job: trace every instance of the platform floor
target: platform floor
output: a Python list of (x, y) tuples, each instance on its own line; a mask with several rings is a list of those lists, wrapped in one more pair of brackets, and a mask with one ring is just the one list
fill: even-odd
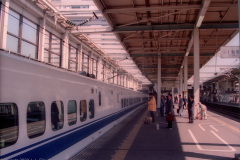
[[(195, 120), (193, 124), (188, 123), (188, 114), (186, 108), (183, 112), (182, 116), (175, 115), (176, 119), (173, 124), (173, 129), (171, 130), (167, 128), (167, 124), (164, 117), (159, 117), (159, 110), (157, 113), (157, 120), (155, 124), (143, 124), (144, 117), (149, 114), (145, 108), (139, 110), (138, 111), (115, 127), (73, 157), (72, 160), (78, 159), (91, 160), (119, 160), (123, 159), (128, 160), (157, 160), (161, 159), (168, 160), (174, 159), (175, 160), (194, 160), (205, 159), (228, 160), (233, 159), (236, 153), (240, 153), (240, 121), (236, 119), (231, 119), (221, 115), (212, 112), (208, 112), (208, 120)], [(160, 126), (158, 130), (157, 124)], [(175, 114), (176, 112), (176, 106), (175, 108)]]

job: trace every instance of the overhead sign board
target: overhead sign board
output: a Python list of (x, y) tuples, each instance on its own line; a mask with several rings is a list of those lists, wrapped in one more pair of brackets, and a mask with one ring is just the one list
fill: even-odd
[(239, 53), (240, 51), (239, 46), (222, 46), (220, 50), (220, 57), (223, 58), (240, 58), (240, 53)]

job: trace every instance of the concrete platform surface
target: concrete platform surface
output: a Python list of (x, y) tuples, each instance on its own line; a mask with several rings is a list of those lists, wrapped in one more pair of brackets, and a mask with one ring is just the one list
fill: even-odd
[[(188, 123), (188, 114), (185, 108), (182, 116), (175, 115), (175, 121), (173, 123), (173, 129), (168, 129), (165, 117), (159, 117), (159, 111), (156, 112), (156, 124), (144, 124), (143, 122), (145, 115), (150, 116), (147, 110), (147, 107), (141, 109), (115, 127), (72, 158), (72, 159), (107, 160), (119, 160), (123, 159), (128, 160), (157, 160), (161, 159), (166, 160), (195, 160), (206, 159), (227, 160), (234, 159), (236, 154), (240, 154), (240, 124), (239, 120), (226, 117), (212, 112), (208, 112), (208, 120), (194, 120), (194, 124)], [(175, 113), (176, 115), (176, 106), (175, 108)]]

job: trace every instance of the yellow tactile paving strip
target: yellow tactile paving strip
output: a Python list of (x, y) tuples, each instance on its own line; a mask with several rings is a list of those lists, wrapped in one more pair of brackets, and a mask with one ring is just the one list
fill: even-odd
[(239, 133), (240, 133), (240, 130), (222, 121), (218, 119), (211, 116), (209, 116), (209, 117), (218, 122), (224, 125), (225, 126), (226, 126), (231, 129)]
[(112, 160), (124, 160), (128, 152), (128, 151), (130, 148), (137, 135), (137, 134), (139, 131), (143, 123), (144, 117), (146, 116), (147, 112), (146, 110), (145, 112), (136, 124), (125, 140), (119, 148), (113, 157)]

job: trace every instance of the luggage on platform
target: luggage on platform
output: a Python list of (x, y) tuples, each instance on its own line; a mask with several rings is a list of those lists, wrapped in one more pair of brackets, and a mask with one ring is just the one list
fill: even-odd
[(152, 122), (152, 117), (147, 117), (147, 115), (144, 119), (144, 124), (151, 124)]

